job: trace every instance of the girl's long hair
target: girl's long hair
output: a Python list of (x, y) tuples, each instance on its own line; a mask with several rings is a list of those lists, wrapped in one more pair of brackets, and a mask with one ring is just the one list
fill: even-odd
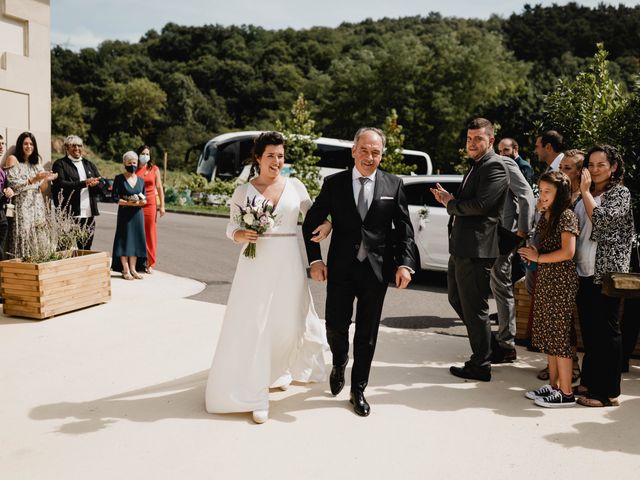
[(562, 172), (556, 171), (544, 173), (539, 179), (539, 183), (546, 182), (556, 187), (556, 195), (552, 204), (549, 210), (550, 211), (549, 220), (543, 229), (540, 233), (540, 240), (544, 239), (554, 231), (559, 223), (560, 217), (565, 210), (568, 209), (571, 203), (571, 182), (568, 176)]

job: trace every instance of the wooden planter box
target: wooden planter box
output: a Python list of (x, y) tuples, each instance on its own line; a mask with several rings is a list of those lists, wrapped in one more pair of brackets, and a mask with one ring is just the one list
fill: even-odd
[[(529, 312), (531, 304), (530, 298), (525, 286), (524, 277), (515, 283), (514, 288), (514, 292), (516, 307), (516, 340), (523, 340), (527, 338), (527, 327), (529, 316)], [(576, 330), (578, 343), (578, 347), (581, 351), (583, 347), (581, 336), (580, 322), (576, 320)], [(639, 338), (634, 351), (632, 355), (640, 356), (640, 338)]]
[(73, 257), (65, 259), (37, 264), (15, 259), (0, 262), (0, 288), (4, 301), (4, 313), (8, 315), (39, 319), (43, 319), (93, 305), (106, 302), (111, 299), (110, 269), (110, 256), (107, 252), (85, 251), (75, 251)]

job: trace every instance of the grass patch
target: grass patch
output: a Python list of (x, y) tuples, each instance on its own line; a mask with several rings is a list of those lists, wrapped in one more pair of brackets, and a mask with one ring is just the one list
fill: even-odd
[(205, 214), (214, 215), (229, 216), (229, 207), (213, 206), (190, 205), (192, 206), (184, 205), (185, 206), (171, 204), (166, 206), (166, 211), (171, 212), (182, 213)]

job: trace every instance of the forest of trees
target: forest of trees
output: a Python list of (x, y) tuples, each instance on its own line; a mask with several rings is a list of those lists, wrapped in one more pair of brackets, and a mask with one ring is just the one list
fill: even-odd
[(381, 126), (394, 108), (403, 127), (405, 147), (429, 152), (437, 169), (450, 172), (459, 159), (467, 120), (476, 115), (485, 116), (500, 125), (500, 136), (515, 136), (529, 154), (536, 128), (551, 126), (545, 116), (545, 99), (557, 86), (559, 79), (572, 80), (591, 63), (600, 41), (609, 54), (608, 75), (623, 93), (632, 92), (640, 74), (640, 6), (587, 8), (571, 3), (565, 6), (525, 6), (524, 10), (507, 18), (493, 17), (485, 21), (443, 17), (437, 14), (343, 24), (336, 28), (291, 29), (272, 31), (249, 25), (187, 27), (169, 23), (159, 32), (150, 30), (136, 43), (105, 41), (97, 49), (89, 48), (76, 52), (58, 46), (52, 49), (52, 104), (53, 132), (58, 134), (79, 133), (95, 151), (110, 159), (143, 142), (153, 146), (157, 155), (168, 152), (171, 168), (193, 170), (195, 159), (183, 160), (185, 149), (225, 131), (272, 128), (287, 115), (300, 93), (304, 94), (319, 132), (326, 136), (349, 139), (360, 125)]

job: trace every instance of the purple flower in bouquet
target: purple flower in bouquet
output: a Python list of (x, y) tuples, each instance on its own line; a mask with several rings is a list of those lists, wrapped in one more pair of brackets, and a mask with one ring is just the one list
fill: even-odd
[[(244, 229), (252, 230), (261, 235), (276, 225), (276, 216), (273, 212), (274, 208), (270, 201), (265, 199), (260, 202), (255, 195), (253, 198), (247, 197), (245, 205), (237, 205), (239, 209), (239, 213), (236, 218), (236, 222)], [(249, 243), (242, 254), (249, 258), (255, 258), (256, 250), (256, 243)]]

